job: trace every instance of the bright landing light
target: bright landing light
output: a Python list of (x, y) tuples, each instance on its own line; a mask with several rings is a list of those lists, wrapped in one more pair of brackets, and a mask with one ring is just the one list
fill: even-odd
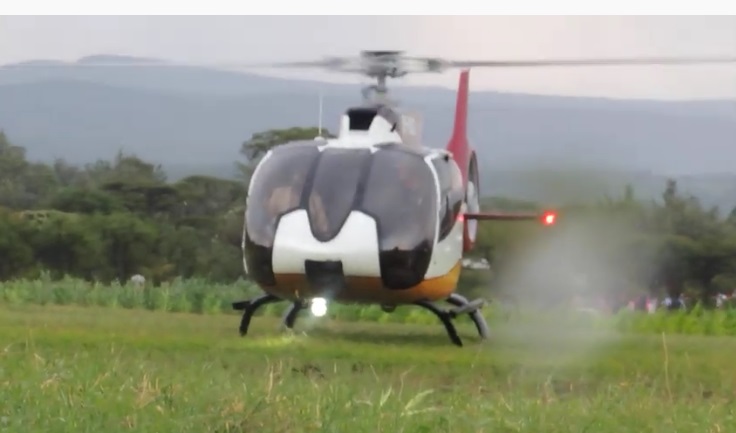
[(311, 302), (310, 309), (311, 313), (316, 317), (322, 317), (326, 314), (327, 310), (327, 303), (326, 299), (322, 298), (314, 298)]

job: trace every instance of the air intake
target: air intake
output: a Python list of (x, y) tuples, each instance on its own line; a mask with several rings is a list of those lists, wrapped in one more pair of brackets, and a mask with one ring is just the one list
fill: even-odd
[(374, 119), (378, 114), (378, 108), (362, 107), (360, 108), (355, 108), (349, 109), (346, 113), (349, 119), (350, 130), (355, 131), (368, 131)]

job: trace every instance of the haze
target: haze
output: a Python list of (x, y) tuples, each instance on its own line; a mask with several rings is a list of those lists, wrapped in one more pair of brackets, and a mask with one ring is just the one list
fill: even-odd
[[(41, 58), (68, 60), (99, 53), (153, 57), (196, 62), (249, 62), (310, 59), (330, 55), (352, 55), (363, 49), (404, 49), (416, 55), (489, 59), (646, 56), (736, 56), (736, 17), (550, 17), (334, 16), (124, 17), (27, 16), (23, 17), (0, 17), (0, 64)], [(736, 65), (719, 66), (691, 66), (633, 67), (517, 69), (474, 71), (472, 87), (477, 89), (543, 94), (658, 99), (736, 99)], [(442, 75), (405, 78), (409, 84), (455, 85), (455, 74)], [(279, 75), (345, 82), (356, 81), (354, 77), (325, 73), (300, 71)]]

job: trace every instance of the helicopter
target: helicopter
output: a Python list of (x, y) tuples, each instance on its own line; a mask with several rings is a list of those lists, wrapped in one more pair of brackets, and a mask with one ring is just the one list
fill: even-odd
[[(440, 320), (453, 344), (463, 346), (453, 320), (466, 313), (474, 323), (481, 340), (489, 339), (489, 328), (481, 312), (486, 299), (470, 300), (456, 292), (464, 255), (475, 247), (478, 221), (535, 221), (550, 227), (558, 221), (557, 211), (549, 210), (539, 213), (508, 213), (480, 211), (480, 176), (477, 156), (467, 136), (470, 67), (706, 63), (736, 62), (736, 59), (635, 59), (481, 62), (408, 57), (401, 51), (363, 51), (358, 58), (328, 58), (320, 61), (271, 64), (270, 67), (321, 67), (330, 70), (363, 74), (377, 81), (362, 89), (363, 103), (344, 110), (336, 137), (286, 143), (269, 150), (255, 168), (248, 188), (242, 240), (243, 263), (247, 274), (265, 293), (254, 299), (232, 303), (233, 308), (243, 312), (239, 330), (245, 336), (254, 313), (264, 305), (285, 301), (291, 303), (283, 318), (283, 325), (292, 330), (300, 312), (308, 307), (316, 317), (325, 315), (328, 302), (379, 305), (385, 313), (407, 305), (428, 309)], [(387, 80), (416, 72), (443, 72), (451, 68), (460, 68), (453, 125), (446, 148), (428, 148), (421, 143), (421, 118), (405, 111), (388, 95)], [(449, 308), (438, 306), (443, 301)]]
[[(468, 314), (483, 341), (491, 335), (481, 311), (487, 302), (484, 298), (470, 300), (456, 292), (464, 257), (475, 245), (479, 221), (527, 221), (553, 227), (559, 216), (553, 209), (538, 213), (508, 213), (480, 211), (480, 176), (478, 158), (467, 134), (470, 69), (481, 67), (526, 67), (712, 64), (736, 63), (736, 58), (661, 58), (477, 61), (455, 61), (432, 57), (409, 57), (402, 51), (362, 51), (358, 57), (330, 57), (318, 61), (208, 66), (223, 69), (283, 68), (321, 68), (333, 71), (362, 74), (377, 81), (362, 89), (363, 102), (347, 109), (341, 114), (337, 136), (282, 144), (269, 150), (256, 165), (247, 188), (241, 247), (244, 271), (264, 292), (256, 298), (231, 303), (234, 310), (243, 311), (238, 332), (245, 337), (255, 312), (266, 304), (291, 302), (283, 318), (283, 326), (293, 330), (299, 313), (308, 308), (314, 316), (325, 316), (329, 303), (378, 305), (387, 313), (401, 306), (415, 306), (431, 311), (444, 326), (452, 344), (463, 346), (453, 320)], [(404, 109), (390, 97), (387, 82), (414, 73), (441, 73), (460, 68), (453, 124), (445, 149), (425, 147), (421, 137), (421, 116)], [(179, 62), (141, 61), (38, 65), (32, 63), (11, 66), (17, 69), (41, 67), (76, 68), (158, 68), (205, 65)]]

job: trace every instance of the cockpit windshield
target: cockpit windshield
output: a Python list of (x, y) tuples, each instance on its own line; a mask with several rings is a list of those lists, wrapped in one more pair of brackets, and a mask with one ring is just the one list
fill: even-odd
[(369, 175), (366, 180), (365, 193), (360, 208), (378, 220), (381, 250), (385, 251), (397, 249), (402, 250), (410, 250), (424, 243), (433, 244), (436, 220), (436, 199), (434, 178), (428, 166), (421, 156), (401, 150), (384, 150), (374, 153)]
[(352, 210), (356, 207), (358, 196), (359, 185), (364, 174), (370, 163), (371, 155), (370, 150), (336, 149), (327, 149), (322, 152), (313, 175), (313, 179), (309, 193), (309, 201), (306, 203), (312, 232), (316, 239), (325, 242), (335, 237), (340, 231)]
[(432, 172), (421, 152), (388, 145), (373, 153), (367, 149), (318, 148), (316, 144), (288, 148), (284, 146), (274, 150), (261, 165), (253, 177), (246, 213), (247, 242), (271, 249), (279, 217), (297, 209), (307, 209), (312, 233), (317, 240), (327, 242), (337, 236), (352, 211), (364, 212), (375, 219), (378, 229), (381, 267), (386, 281), (384, 266), (411, 273), (411, 278), (399, 275), (394, 278), (395, 283), (385, 282), (390, 286), (403, 286), (420, 281), (429, 264), (437, 221), (436, 186)]
[(274, 239), (277, 221), (280, 216), (299, 208), (305, 185), (313, 164), (320, 155), (319, 150), (316, 146), (299, 146), (295, 145), (288, 148), (276, 148), (260, 165), (252, 178), (247, 203), (246, 216), (246, 225), (249, 237), (254, 243), (267, 247), (271, 247)]

